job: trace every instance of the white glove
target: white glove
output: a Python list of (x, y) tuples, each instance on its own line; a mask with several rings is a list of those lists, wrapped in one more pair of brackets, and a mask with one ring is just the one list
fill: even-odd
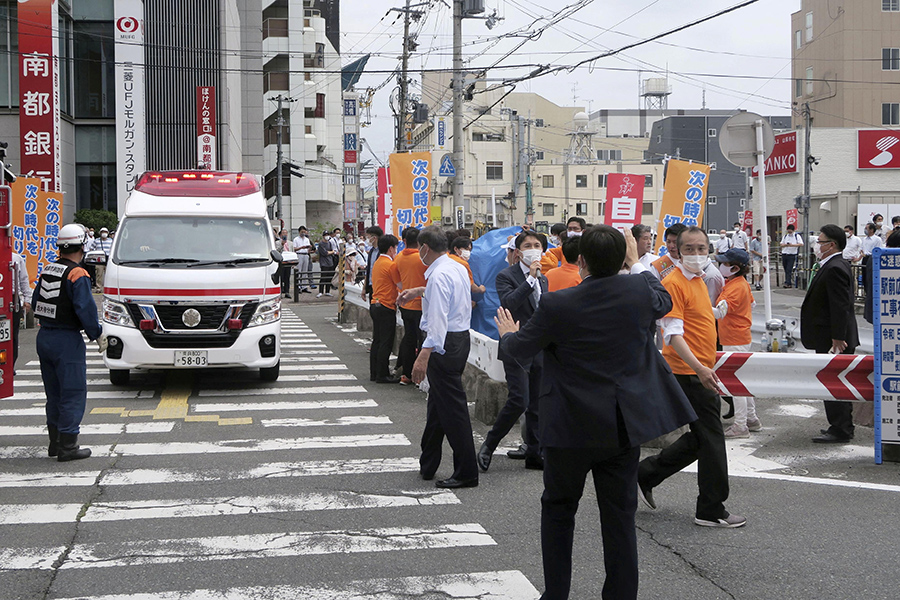
[(728, 309), (727, 301), (723, 299), (716, 306), (713, 310), (714, 317), (717, 319), (720, 319), (727, 315)]
[(106, 350), (108, 346), (108, 339), (106, 334), (102, 334), (96, 341), (98, 346), (98, 353), (103, 354)]

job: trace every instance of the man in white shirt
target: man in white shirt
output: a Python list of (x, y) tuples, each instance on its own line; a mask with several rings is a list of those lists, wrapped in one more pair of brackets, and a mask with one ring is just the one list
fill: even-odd
[(729, 250), (732, 246), (732, 241), (727, 235), (727, 231), (723, 229), (719, 232), (720, 236), (715, 245), (716, 254), (723, 254)]
[(430, 226), (422, 230), (418, 238), (420, 259), (428, 268), (425, 274), (427, 286), (402, 291), (397, 299), (401, 305), (418, 296), (422, 296), (422, 318), (419, 326), (427, 335), (412, 370), (412, 380), (420, 384), (428, 374), (428, 391), (425, 427), (421, 443), (420, 474), (425, 481), (433, 479), (440, 464), (443, 441), (445, 434), (453, 452), (454, 471), (450, 478), (437, 481), (436, 486), (440, 488), (476, 487), (478, 483), (478, 469), (466, 396), (461, 377), (466, 364), (470, 345), (471, 296), (468, 275), (466, 269), (447, 255), (448, 243), (446, 235), (436, 226)]
[[(91, 251), (103, 251), (106, 256), (106, 260), (108, 261), (113, 243), (113, 241), (109, 236), (109, 232), (108, 228), (104, 227), (100, 229), (100, 237), (94, 241), (91, 247)], [(96, 277), (94, 282), (94, 290), (102, 292), (106, 268), (104, 264), (96, 266)]]
[[(868, 223), (865, 227), (865, 236), (861, 241), (861, 247), (864, 257), (869, 257), (872, 255), (872, 251), (877, 247), (884, 247), (884, 241), (877, 233), (876, 226), (872, 223)], [(868, 262), (868, 258), (864, 258), (864, 262)]]
[[(295, 267), (298, 273), (298, 283), (301, 293), (312, 293), (310, 289), (310, 284), (312, 276), (310, 257), (310, 251), (313, 247), (308, 235), (308, 231), (306, 227), (301, 225), (298, 229), (298, 235), (293, 239), (292, 243), (293, 251), (297, 253), (298, 257), (298, 265)], [(316, 289), (315, 284), (311, 288)]]
[(749, 242), (749, 237), (747, 233), (742, 230), (739, 222), (734, 222), (734, 232), (731, 239), (733, 248), (748, 250)]
[(847, 242), (842, 254), (844, 258), (854, 264), (858, 263), (863, 258), (862, 243), (862, 239), (855, 235), (855, 228), (851, 225), (846, 225), (844, 229), (847, 240)]
[(18, 341), (20, 324), (25, 311), (31, 310), (31, 304), (30, 304), (32, 293), (25, 258), (20, 254), (12, 252), (12, 260), (14, 271), (13, 275), (14, 309), (12, 328), (12, 335), (14, 347), (14, 367), (19, 351), (19, 345)]
[(653, 245), (653, 240), (652, 229), (646, 225), (638, 224), (633, 226), (631, 230), (633, 236), (636, 240), (639, 258), (639, 262), (645, 267), (649, 269), (654, 260), (658, 258), (652, 251)]
[(799, 248), (803, 246), (803, 237), (799, 234), (795, 233), (795, 229), (794, 225), (787, 225), (787, 231), (780, 243), (782, 260), (785, 273), (785, 279), (784, 288), (789, 288), (793, 287), (793, 283), (794, 267), (798, 256)]

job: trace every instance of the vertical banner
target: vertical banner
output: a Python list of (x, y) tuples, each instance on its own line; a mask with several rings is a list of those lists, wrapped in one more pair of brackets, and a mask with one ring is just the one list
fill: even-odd
[(409, 227), (423, 228), (431, 224), (430, 209), (431, 200), (430, 193), (432, 173), (432, 156), (430, 152), (420, 152), (418, 153), (401, 153), (391, 154), (389, 159), (391, 183), (391, 200), (393, 211), (392, 233), (399, 238), (403, 230)]
[(457, 230), (464, 228), (464, 206), (455, 206), (455, 221)]
[(26, 3), (19, 2), (18, 10), (19, 99), (20, 103), (19, 120), (21, 159), (20, 171), (27, 176), (40, 178), (42, 189), (59, 192), (61, 183), (60, 132), (60, 115), (58, 11), (57, 0), (32, 0)]
[(677, 222), (689, 226), (697, 226), (701, 224), (706, 200), (710, 171), (710, 166), (673, 159), (668, 161), (667, 165), (662, 202), (657, 230), (657, 251), (660, 256), (666, 253), (664, 230)]
[(62, 193), (42, 191), (40, 179), (20, 177), (15, 183), (11, 184), (13, 201), (12, 208), (12, 223), (11, 234), (13, 251), (22, 255), (25, 259), (31, 283), (35, 283), (45, 267), (58, 259), (57, 237), (61, 226), (62, 208)]
[(798, 227), (798, 209), (788, 209), (786, 212), (786, 222), (785, 231), (788, 225), (794, 225), (795, 231)]
[(741, 222), (741, 231), (749, 231), (749, 235), (753, 236), (753, 212), (750, 210), (745, 210), (742, 215)]
[[(344, 201), (345, 209), (357, 206), (360, 195), (358, 172), (359, 150), (359, 131), (360, 127), (358, 115), (359, 107), (359, 99), (356, 92), (348, 91), (343, 94), (343, 131), (345, 135), (352, 135), (356, 140), (357, 148), (351, 151), (344, 151)], [(355, 209), (352, 215), (349, 211), (345, 212), (347, 220), (358, 218), (358, 213)]]
[(605, 207), (604, 224), (623, 230), (641, 222), (642, 214), (645, 176), (616, 173), (608, 173), (607, 178), (607, 201)]
[(391, 211), (391, 207), (389, 190), (390, 184), (390, 173), (388, 168), (384, 167), (377, 168), (377, 181), (376, 185), (377, 193), (377, 225), (387, 232), (387, 218)]
[(123, 215), (126, 200), (134, 188), (138, 178), (146, 169), (145, 114), (143, 0), (115, 0), (115, 59), (116, 121), (117, 186), (118, 214)]
[(872, 292), (873, 294), (874, 340), (874, 392), (875, 462), (881, 464), (882, 443), (900, 443), (900, 249), (879, 247), (873, 250), (872, 259), (874, 263)]
[(197, 145), (197, 167), (211, 170), (218, 170), (217, 155), (217, 126), (216, 93), (214, 86), (199, 86), (196, 90), (196, 123)]
[(433, 116), (433, 122), (435, 133), (435, 143), (433, 149), (435, 151), (443, 151), (447, 149), (447, 143), (448, 139), (447, 134), (447, 119), (443, 116)]

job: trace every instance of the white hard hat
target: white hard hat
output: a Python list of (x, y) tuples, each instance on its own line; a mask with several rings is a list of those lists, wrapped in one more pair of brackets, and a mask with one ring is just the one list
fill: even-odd
[(60, 250), (67, 252), (76, 250), (82, 247), (87, 239), (87, 235), (81, 225), (72, 223), (64, 226), (60, 230), (57, 239), (57, 244)]

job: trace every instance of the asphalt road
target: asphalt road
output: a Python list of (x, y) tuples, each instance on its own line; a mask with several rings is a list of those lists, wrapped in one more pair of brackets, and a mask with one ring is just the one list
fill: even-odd
[[(477, 488), (448, 493), (417, 477), (417, 447), (424, 419), (425, 397), (416, 388), (369, 383), (366, 336), (334, 322), (334, 303), (288, 305), (297, 315), (284, 321), (282, 378), (264, 385), (253, 372), (177, 371), (139, 375), (125, 389), (111, 386), (89, 345), (89, 402), (81, 439), (96, 455), (84, 461), (60, 463), (45, 457), (41, 390), (32, 331), (23, 332), (16, 397), (0, 401), (0, 598), (330, 599), (536, 599), (543, 586), (539, 536), (541, 475), (502, 455), (520, 440), (510, 436)], [(637, 517), (642, 598), (712, 599), (729, 598), (895, 598), (900, 581), (895, 571), (900, 525), (894, 513), (900, 487), (898, 464), (873, 465), (872, 431), (860, 428), (852, 445), (822, 448), (808, 441), (825, 422), (821, 402), (765, 400), (758, 406), (764, 429), (748, 440), (730, 441), (731, 511), (748, 516), (748, 526), (738, 530), (710, 530), (692, 525), (697, 475), (685, 471), (654, 490), (659, 510), (639, 509)], [(599, 524), (592, 485), (589, 479), (576, 528), (573, 599), (599, 598), (603, 577)], [(438, 478), (451, 474), (449, 447)], [(474, 422), (477, 448), (488, 427)]]

